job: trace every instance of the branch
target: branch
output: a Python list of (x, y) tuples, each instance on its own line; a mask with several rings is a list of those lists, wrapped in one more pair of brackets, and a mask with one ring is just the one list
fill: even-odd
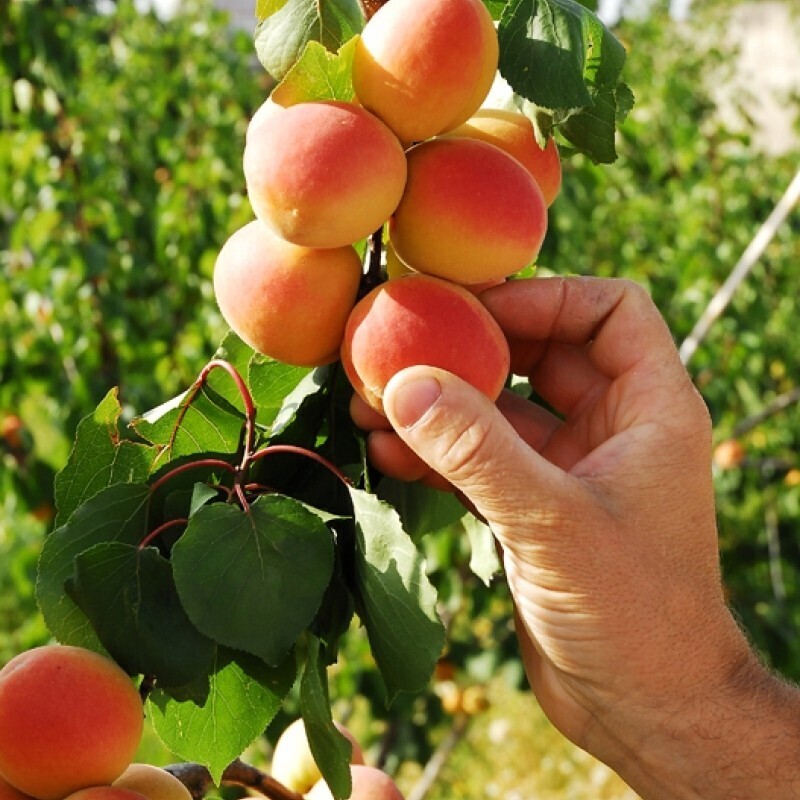
[[(271, 800), (303, 800), (303, 796), (289, 789), (266, 773), (237, 759), (228, 766), (223, 772), (220, 785), (236, 785), (257, 791)], [(212, 778), (206, 767), (196, 763), (178, 763), (164, 768), (180, 780), (189, 790), (194, 800), (202, 800), (214, 785)]]
[(745, 250), (726, 280), (712, 299), (689, 335), (680, 346), (680, 356), (683, 363), (687, 364), (717, 319), (723, 312), (731, 300), (736, 290), (758, 261), (765, 249), (800, 197), (800, 171), (799, 169), (782, 197)]
[(468, 715), (461, 713), (454, 718), (453, 724), (447, 735), (442, 741), (426, 765), (421, 776), (405, 800), (423, 800), (435, 782), (451, 755), (456, 746), (463, 738), (467, 731), (470, 720)]
[(771, 417), (776, 415), (795, 403), (800, 402), (800, 386), (775, 397), (768, 405), (755, 414), (739, 422), (734, 428), (731, 435), (735, 438), (740, 437)]

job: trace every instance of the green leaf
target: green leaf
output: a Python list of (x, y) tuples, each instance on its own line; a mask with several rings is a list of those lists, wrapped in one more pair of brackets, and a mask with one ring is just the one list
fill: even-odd
[[(543, 145), (555, 126), (561, 126), (561, 133), (576, 148), (597, 162), (606, 163), (615, 160), (616, 89), (626, 58), (625, 49), (594, 13), (574, 0), (508, 0), (498, 30), (501, 49), (500, 72), (516, 94), (518, 107), (533, 120), (539, 142)], [(568, 127), (567, 122), (577, 116), (581, 120)]]
[(501, 564), (497, 551), (494, 536), (488, 525), (477, 518), (469, 512), (456, 524), (456, 528), (461, 530), (469, 539), (471, 551), (469, 566), (472, 572), (487, 586), (491, 585), (492, 580), (501, 570)]
[(385, 681), (389, 702), (401, 691), (419, 691), (428, 683), (444, 643), (444, 628), (436, 613), (436, 593), (427, 576), (423, 558), (408, 535), (402, 528), (398, 514), (391, 506), (369, 493), (353, 488), (350, 493), (353, 502), (356, 524), (356, 584), (359, 613), (366, 628), (373, 654)]
[(273, 666), (280, 663), (299, 635), (314, 618), (332, 574), (334, 558), (332, 534), (321, 519), (298, 501), (279, 495), (267, 495), (256, 500), (246, 512), (232, 505), (218, 504), (203, 506), (191, 519), (184, 533), (173, 548), (172, 557), (176, 585), (182, 602), (190, 618), (200, 631), (221, 644), (257, 655)]
[(318, 42), (332, 52), (336, 52), (340, 47), (363, 29), (365, 19), (358, 0), (288, 0), (271, 14), (262, 18), (257, 27), (255, 37), (255, 46), (258, 57), (267, 72), (276, 80), (281, 81), (300, 58), (308, 43), (312, 41)]
[(314, 376), (315, 372), (309, 368), (292, 366), (262, 355), (256, 355), (249, 364), (247, 378), (253, 401), (257, 409), (257, 421), (259, 425), (273, 428), (283, 409), (288, 407), (289, 414), (293, 413), (302, 398), (294, 398), (293, 394), (301, 385), (305, 386), (310, 375)]
[(352, 752), (352, 744), (334, 725), (331, 712), (324, 652), (319, 639), (308, 634), (308, 651), (300, 685), (300, 709), (310, 749), (316, 763), (336, 800), (344, 800), (350, 796), (352, 789), (352, 781), (349, 765)]
[(309, 41), (301, 56), (278, 86), (273, 90), (272, 97), (280, 106), (289, 106), (300, 102), (330, 100), (351, 102), (355, 95), (352, 82), (352, 65), (357, 37), (353, 37), (334, 54), (316, 41)]
[[(256, 352), (245, 343), (232, 331), (228, 331), (215, 352), (213, 359), (227, 361), (242, 377), (246, 377), (251, 359), (256, 358)], [(214, 369), (207, 375), (207, 385), (221, 397), (243, 414), (245, 409), (237, 385), (224, 369)]]
[(112, 389), (103, 399), (92, 414), (84, 418), (77, 427), (75, 442), (67, 463), (55, 479), (55, 499), (58, 512), (55, 522), (56, 526), (62, 525), (83, 502), (105, 487), (118, 483), (131, 482), (141, 482), (146, 479), (158, 453), (156, 448), (121, 439), (119, 435), (118, 422), (122, 410), (117, 397), (117, 389)]
[(180, 603), (174, 584), (171, 565), (155, 548), (143, 548), (118, 542), (106, 542), (94, 546), (75, 557), (74, 575), (69, 588), (70, 594), (90, 620), (105, 649), (129, 674), (141, 674), (155, 677), (161, 686), (181, 686), (206, 673), (214, 653), (214, 644), (193, 626)]
[(194, 387), (134, 420), (132, 424), (139, 435), (160, 448), (159, 465), (183, 456), (199, 453), (233, 453), (237, 451), (242, 435), (243, 419), (239, 412), (207, 385), (195, 392)]
[(416, 541), (423, 536), (454, 524), (463, 517), (465, 512), (463, 504), (457, 499), (454, 493), (432, 489), (419, 482), (409, 482), (383, 477), (377, 489), (378, 497), (393, 506), (399, 514), (403, 529)]
[(250, 744), (262, 733), (272, 720), (295, 681), (297, 668), (294, 657), (288, 657), (277, 667), (270, 667), (251, 655), (217, 647), (208, 675), (180, 689), (164, 690), (157, 687), (147, 700), (147, 714), (156, 733), (168, 749), (184, 760), (198, 762), (208, 768), (215, 783), (219, 783), (223, 770)]
[(67, 523), (56, 529), (46, 540), (39, 559), (36, 586), (36, 597), (48, 628), (55, 638), (64, 643), (102, 650), (99, 640), (86, 616), (65, 592), (65, 584), (73, 575), (75, 557), (98, 543), (118, 541), (136, 546), (146, 534), (149, 487), (138, 483), (123, 483), (109, 486), (95, 495), (74, 512)]
[(483, 0), (483, 2), (489, 11), (494, 21), (498, 21), (501, 17), (506, 4), (506, 0)]

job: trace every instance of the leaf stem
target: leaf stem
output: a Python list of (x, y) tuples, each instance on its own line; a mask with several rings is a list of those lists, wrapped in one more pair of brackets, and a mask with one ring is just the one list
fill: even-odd
[(237, 468), (220, 458), (207, 458), (185, 463), (170, 470), (153, 483), (150, 487), (151, 496), (158, 489), (171, 479), (176, 476), (195, 468), (202, 467), (218, 467), (225, 470), (233, 475), (237, 475)]
[(348, 487), (352, 486), (352, 482), (341, 470), (328, 460), (316, 452), (300, 446), (285, 444), (275, 444), (266, 446), (252, 455), (249, 460), (249, 464), (259, 461), (268, 456), (282, 453), (287, 454), (287, 453), (305, 456), (315, 461), (323, 466), (343, 483)]
[(137, 548), (141, 550), (145, 548), (162, 533), (172, 527), (188, 524), (188, 518), (176, 518), (158, 526), (141, 540)]

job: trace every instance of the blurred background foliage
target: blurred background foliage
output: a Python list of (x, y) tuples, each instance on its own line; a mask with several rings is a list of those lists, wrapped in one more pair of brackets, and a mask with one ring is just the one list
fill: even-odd
[[(98, 13), (92, 2), (13, 0), (0, 4), (0, 490), (0, 662), (48, 637), (32, 599), (37, 550), (52, 519), (52, 480), (67, 457), (75, 425), (116, 385), (128, 419), (186, 388), (212, 353), (225, 330), (210, 289), (212, 263), (224, 239), (251, 217), (240, 171), (246, 122), (268, 91), (248, 34), (231, 30), (226, 16), (204, 2), (184, 2), (180, 14), (167, 23), (123, 0)], [(718, 113), (713, 89), (731, 79), (738, 56), (726, 33), (729, 0), (710, 0), (694, 11), (689, 25), (678, 25), (658, 3), (647, 16), (620, 20), (616, 32), (630, 49), (626, 77), (638, 101), (618, 136), (619, 162), (600, 168), (578, 157), (565, 162), (563, 191), (552, 210), (550, 231), (540, 261), (543, 272), (626, 276), (646, 284), (680, 343), (795, 174), (800, 148), (770, 156), (753, 146), (755, 81), (738, 94), (738, 125)], [(800, 362), (795, 305), (799, 287), (800, 223), (796, 212), (783, 227), (689, 364), (712, 413), (718, 441), (735, 439), (734, 457), (715, 463), (723, 564), (730, 600), (765, 658), (792, 679), (800, 679), (800, 421), (797, 401), (761, 420), (759, 413), (797, 388)], [(351, 719), (383, 765), (412, 779), (464, 710), (448, 706), (453, 687), (482, 686), (493, 706), (472, 723), (431, 797), (633, 797), (614, 777), (554, 736), (529, 696), (515, 692), (524, 682), (516, 656), (509, 601), (501, 580), (487, 588), (469, 572), (464, 537), (450, 529), (426, 537), (425, 544), (450, 630), (451, 652), (428, 696), (405, 699), (387, 712), (364, 643), (354, 634), (331, 681), (338, 716)], [(518, 771), (499, 770), (485, 755), (500, 746), (512, 758), (508, 726), (514, 724), (528, 737), (547, 742), (533, 759), (522, 747)], [(167, 758), (150, 742), (149, 760)], [(269, 738), (293, 713), (290, 703)]]

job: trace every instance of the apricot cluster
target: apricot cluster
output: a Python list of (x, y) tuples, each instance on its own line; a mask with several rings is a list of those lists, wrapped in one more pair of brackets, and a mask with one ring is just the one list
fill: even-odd
[(128, 675), (113, 661), (87, 649), (63, 645), (46, 645), (29, 650), (11, 659), (0, 671), (0, 800), (190, 800), (191, 795), (183, 784), (168, 772), (149, 765), (132, 763), (142, 736), (144, 713), (139, 693)]
[[(242, 164), (248, 195), (256, 219), (233, 234), (221, 249), (214, 270), (214, 289), (220, 311), (232, 329), (255, 350), (290, 365), (321, 366), (340, 359), (355, 390), (377, 411), (382, 411), (382, 391), (391, 376), (406, 365), (427, 364), (453, 371), (495, 400), (508, 374), (509, 354), (504, 335), (476, 296), (535, 262), (547, 229), (547, 210), (561, 187), (561, 167), (555, 141), (540, 149), (531, 122), (521, 113), (482, 108), (497, 71), (499, 46), (492, 18), (481, 0), (390, 0), (371, 17), (355, 45), (352, 70), (354, 102), (310, 101), (284, 106), (270, 97), (249, 123)], [(355, 245), (370, 237), (386, 246), (386, 280), (359, 300), (365, 272)]]

